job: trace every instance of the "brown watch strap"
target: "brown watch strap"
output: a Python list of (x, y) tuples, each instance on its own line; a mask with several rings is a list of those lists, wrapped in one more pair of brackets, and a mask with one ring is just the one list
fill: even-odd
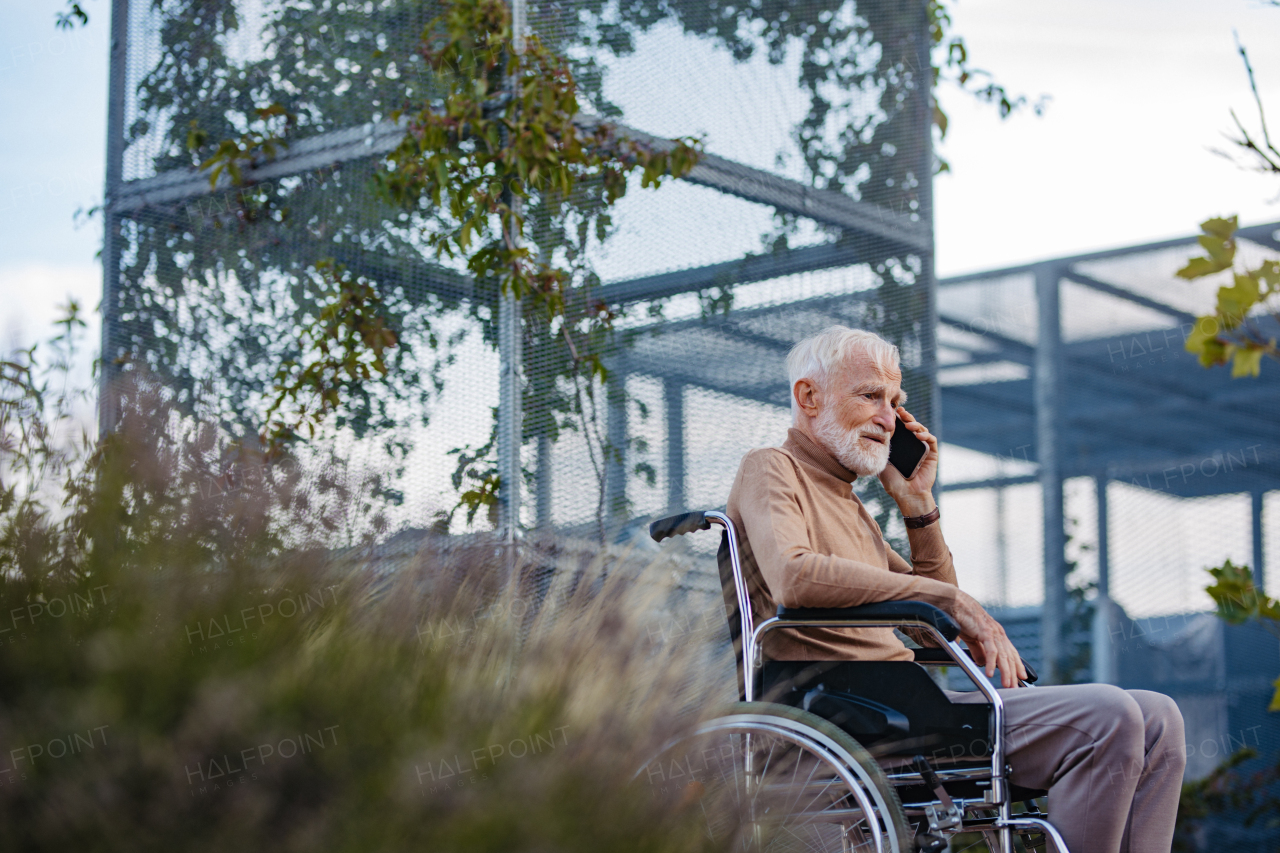
[(913, 517), (904, 517), (905, 526), (910, 529), (917, 529), (925, 527), (937, 521), (940, 517), (940, 508), (936, 505), (933, 510), (925, 515)]

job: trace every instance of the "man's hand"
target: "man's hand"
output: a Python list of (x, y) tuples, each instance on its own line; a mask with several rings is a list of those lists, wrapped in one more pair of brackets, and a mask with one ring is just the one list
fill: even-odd
[(916, 437), (927, 445), (927, 451), (910, 479), (904, 478), (893, 465), (887, 465), (880, 475), (880, 479), (887, 493), (894, 499), (904, 516), (913, 517), (927, 514), (934, 509), (935, 504), (931, 490), (935, 482), (938, 463), (938, 439), (933, 435), (903, 407), (897, 407), (896, 414)]
[(976, 600), (963, 591), (959, 591), (950, 613), (961, 629), (960, 639), (966, 642), (976, 663), (984, 667), (986, 675), (991, 678), (998, 667), (1001, 673), (1001, 683), (1004, 688), (1017, 687), (1019, 680), (1025, 679), (1027, 675), (1019, 654), (1007, 636), (1002, 626), (986, 612)]

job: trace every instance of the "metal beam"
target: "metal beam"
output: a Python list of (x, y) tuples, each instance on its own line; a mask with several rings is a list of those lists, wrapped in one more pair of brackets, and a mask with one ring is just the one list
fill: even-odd
[[(733, 334), (736, 338), (785, 352), (789, 351), (794, 343), (754, 333), (736, 330), (743, 322), (754, 318), (777, 315), (781, 306), (774, 304), (748, 308), (733, 309), (723, 320), (699, 317), (664, 322), (652, 328), (660, 329), (663, 335), (695, 328), (702, 331), (721, 330)], [(873, 288), (861, 292), (826, 295), (785, 303), (786, 311), (818, 311), (839, 305), (870, 299), (877, 296)]]
[(805, 272), (848, 266), (864, 261), (854, 249), (837, 243), (831, 243), (763, 255), (749, 255), (737, 260), (606, 284), (599, 290), (600, 299), (611, 304), (624, 304), (646, 301), (728, 285), (768, 280)]
[(972, 490), (1002, 488), (1010, 486), (1036, 483), (1040, 480), (1037, 475), (1023, 475), (1021, 476), (1003, 476), (974, 481), (967, 481), (943, 484), (942, 491), (949, 492)]
[[(258, 184), (332, 167), (345, 162), (388, 154), (400, 143), (406, 131), (407, 124), (384, 121), (319, 134), (292, 142), (284, 152), (274, 159), (259, 163), (243, 171), (246, 184)], [(168, 171), (151, 177), (126, 182), (119, 188), (117, 209), (122, 212), (132, 212), (152, 206), (168, 205), (234, 189), (225, 171), (215, 186), (211, 184), (207, 173), (196, 169)]]
[[(705, 154), (684, 180), (845, 230), (882, 239), (895, 246), (926, 253), (933, 247), (929, 225), (911, 216), (852, 199), (841, 191), (820, 189), (712, 154)], [(245, 168), (243, 175), (247, 183), (262, 183), (362, 159), (386, 155), (400, 143), (407, 129), (407, 121), (386, 121), (329, 131), (294, 141), (279, 157)], [(167, 205), (233, 189), (226, 174), (213, 186), (205, 173), (196, 169), (175, 170), (123, 184), (118, 199), (120, 212), (133, 212), (150, 206)], [(669, 150), (675, 143), (622, 124), (615, 124), (617, 135), (663, 150)], [(593, 131), (603, 120), (582, 115), (575, 121), (585, 131)]]
[(1277, 234), (1280, 234), (1280, 223), (1270, 223), (1240, 228), (1237, 232), (1238, 236), (1267, 247), (1273, 250), (1280, 251), (1280, 239), (1277, 239)]
[(1033, 365), (1036, 350), (1034, 346), (994, 332), (975, 330), (964, 321), (951, 315), (939, 314), (938, 322), (981, 337), (996, 345), (1001, 353), (1008, 360), (1028, 365)]
[(1194, 323), (1197, 319), (1195, 315), (1141, 295), (1120, 287), (1074, 271), (1066, 270), (1063, 274), (1063, 278), (1090, 288), (1163, 313), (1184, 323)]
[(398, 284), (410, 297), (414, 288), (425, 287), (429, 292), (449, 301), (464, 301), (474, 298), (474, 281), (467, 275), (437, 264), (431, 263), (420, 258), (398, 257), (385, 253), (357, 248), (344, 244), (333, 244), (330, 251), (335, 260), (341, 263), (351, 271), (373, 279), (383, 286), (391, 288)]
[[(891, 243), (925, 253), (932, 251), (932, 233), (927, 221), (874, 204), (858, 201), (839, 191), (820, 189), (712, 154), (705, 154), (684, 179), (750, 201), (760, 203), (822, 223), (883, 239)], [(617, 125), (618, 134), (660, 150), (671, 150), (673, 142), (624, 125)], [(584, 118), (577, 122), (590, 130), (602, 120)]]

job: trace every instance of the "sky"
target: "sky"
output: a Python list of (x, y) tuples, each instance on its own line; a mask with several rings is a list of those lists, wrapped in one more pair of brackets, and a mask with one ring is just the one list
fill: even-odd
[(1243, 65), (1236, 52), (1233, 30), (1248, 50), (1265, 103), (1280, 121), (1280, 9), (1254, 0), (1120, 0), (1078, 0), (1069, 4), (999, 0), (961, 0), (956, 7), (956, 31), (965, 36), (976, 65), (990, 70), (1012, 91), (1051, 96), (1043, 118), (1028, 113), (1000, 122), (993, 109), (943, 92), (953, 125), (942, 149), (956, 171), (935, 181), (937, 262), (941, 276), (1195, 233), (1197, 223), (1214, 214), (1238, 214), (1245, 224), (1280, 220), (1280, 181), (1244, 171), (1208, 150), (1229, 145), (1221, 134), (1231, 129), (1230, 108), (1255, 130), (1256, 114)]
[(66, 5), (60, 0), (25, 0), (0, 5), (0, 176), (0, 346), (27, 345), (48, 335), (48, 327), (69, 295), (80, 299), (87, 309), (97, 308), (102, 280), (96, 256), (101, 242), (101, 219), (79, 216), (102, 201), (105, 145), (108, 0), (89, 0), (84, 4), (91, 17), (89, 27), (68, 32), (54, 28), (55, 13)]

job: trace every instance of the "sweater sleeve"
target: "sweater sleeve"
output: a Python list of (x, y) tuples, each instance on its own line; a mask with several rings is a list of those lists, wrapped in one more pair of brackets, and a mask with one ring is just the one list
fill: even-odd
[(936, 522), (923, 528), (911, 529), (907, 530), (911, 556), (911, 563), (904, 559), (886, 542), (885, 546), (891, 570), (897, 573), (905, 573), (935, 579), (957, 587), (958, 584), (951, 553), (945, 543), (939, 524)]
[(775, 601), (787, 607), (845, 607), (891, 600), (921, 600), (948, 610), (956, 595), (956, 587), (939, 576), (939, 568), (930, 566), (934, 576), (886, 571), (882, 566), (843, 556), (819, 553), (811, 545), (803, 515), (798, 479), (791, 461), (781, 452), (765, 450), (751, 453), (739, 470), (739, 510), (755, 561)]

